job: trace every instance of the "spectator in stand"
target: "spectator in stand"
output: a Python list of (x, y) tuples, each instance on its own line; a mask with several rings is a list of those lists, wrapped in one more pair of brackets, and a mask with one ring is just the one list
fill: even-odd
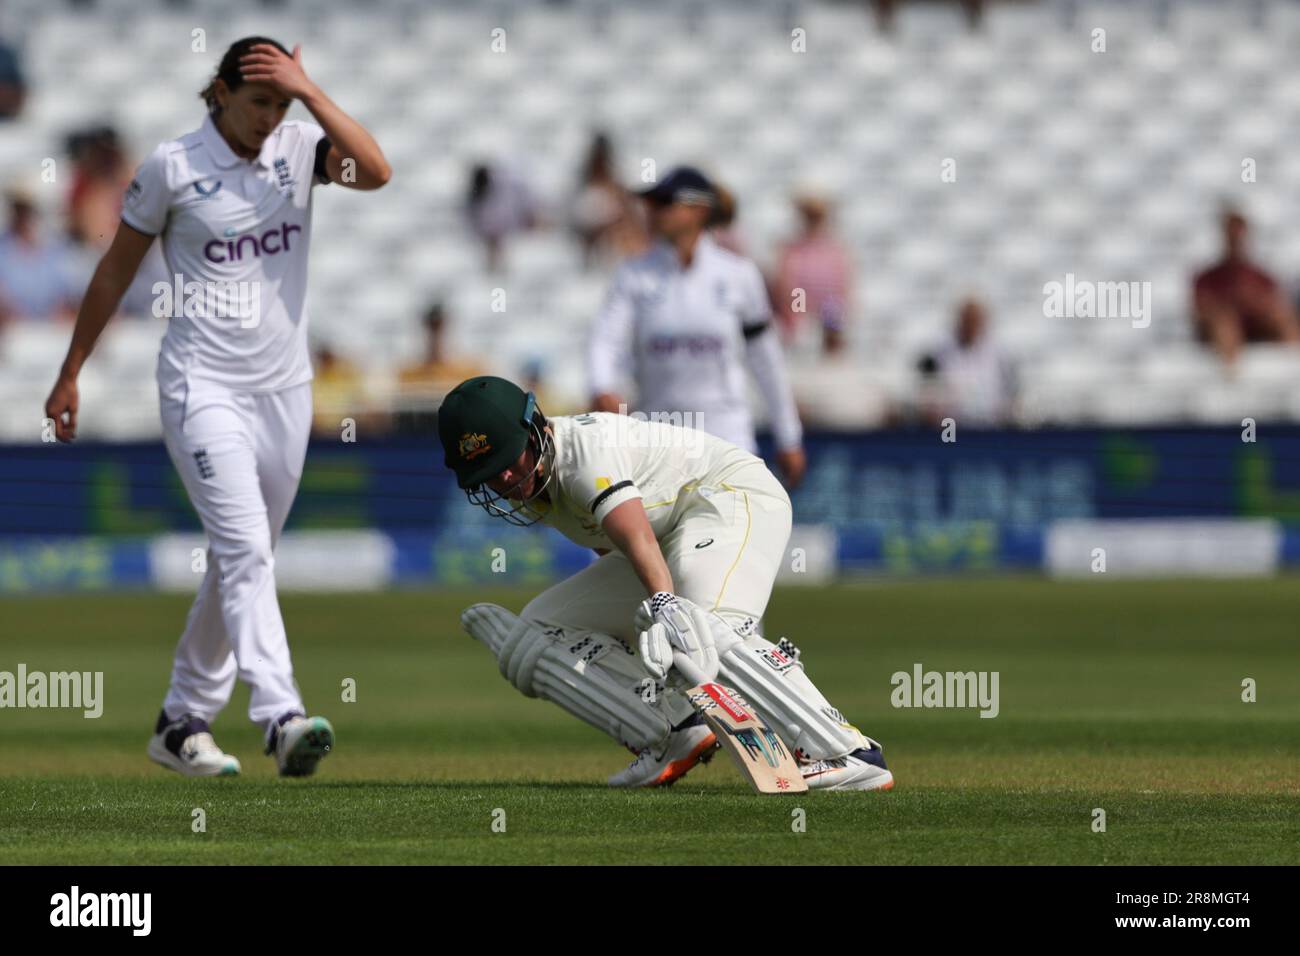
[(444, 304), (435, 301), (426, 312), (422, 322), (427, 336), (424, 359), (400, 369), (398, 380), (399, 386), (399, 406), (405, 411), (432, 412), (444, 395), (463, 380), (483, 374), (485, 370), (476, 362), (452, 356), (446, 345), (448, 321)]
[(806, 330), (808, 316), (812, 316), (822, 336), (824, 349), (829, 338), (842, 335), (851, 293), (851, 259), (847, 250), (829, 228), (830, 209), (826, 199), (810, 194), (795, 196), (794, 204), (802, 223), (801, 233), (783, 247), (779, 257), (773, 297), (777, 306), (784, 340), (788, 346), (798, 343)]
[[(83, 285), (110, 244), (120, 221), (124, 194), (132, 179), (133, 165), (125, 155), (115, 130), (109, 126), (98, 126), (76, 132), (68, 137), (66, 148), (73, 165), (72, 184), (67, 197), (68, 230), (80, 268), (84, 273)], [(161, 242), (151, 246), (119, 305), (118, 316), (150, 317), (155, 299), (154, 287), (159, 281), (173, 286), (174, 280), (163, 256)]]
[(981, 427), (993, 427), (1007, 424), (1011, 418), (1014, 390), (1014, 377), (1006, 356), (988, 335), (988, 317), (984, 306), (976, 299), (968, 298), (959, 303), (953, 341), (921, 359), (919, 370), (928, 381), (923, 393), (922, 415), (931, 425), (949, 416), (960, 424)]
[(26, 83), (21, 69), (17, 52), (13, 46), (0, 39), (0, 121), (15, 119), (21, 114), (27, 90)]
[(111, 126), (100, 126), (72, 134), (68, 139), (67, 150), (73, 162), (72, 183), (68, 198), (69, 235), (73, 241), (93, 249), (97, 258), (107, 249), (117, 229), (120, 219), (123, 193), (131, 181), (133, 168), (124, 155), (116, 132)]
[(531, 191), (518, 175), (501, 164), (494, 165), (478, 164), (472, 168), (466, 208), (471, 227), (484, 243), (488, 270), (495, 272), (500, 270), (505, 240), (512, 234), (534, 228), (538, 223), (536, 203)]
[(618, 260), (643, 251), (648, 243), (645, 226), (633, 197), (615, 176), (612, 145), (606, 133), (598, 133), (594, 137), (585, 163), (579, 188), (573, 203), (572, 223), (582, 245), (585, 266), (590, 267), (602, 258), (611, 257)]
[(9, 229), (0, 239), (0, 326), (13, 319), (72, 320), (75, 316), (85, 282), (77, 273), (75, 258), (65, 241), (46, 238), (40, 228), (34, 195), (24, 187), (11, 187), (6, 193), (9, 210)]
[(1248, 223), (1243, 214), (1233, 208), (1223, 213), (1224, 256), (1220, 261), (1196, 275), (1193, 285), (1194, 320), (1198, 338), (1214, 347), (1226, 363), (1233, 364), (1244, 343), (1263, 342), (1281, 342), (1294, 343), (1300, 341), (1300, 325), (1294, 308), (1275, 279), (1250, 260), (1248, 252)]
[(312, 432), (316, 435), (338, 437), (342, 434), (345, 419), (364, 424), (369, 431), (376, 423), (369, 411), (365, 393), (363, 376), (357, 367), (337, 355), (329, 345), (322, 343), (317, 346), (313, 354), (313, 413)]
[(425, 313), (423, 321), (426, 337), (425, 355), (421, 361), (402, 368), (398, 373), (397, 419), (397, 426), (400, 431), (411, 433), (423, 433), (433, 430), (436, 424), (436, 410), (444, 395), (463, 380), (483, 374), (486, 370), (474, 361), (452, 356), (446, 344), (449, 323), (443, 302), (435, 301)]

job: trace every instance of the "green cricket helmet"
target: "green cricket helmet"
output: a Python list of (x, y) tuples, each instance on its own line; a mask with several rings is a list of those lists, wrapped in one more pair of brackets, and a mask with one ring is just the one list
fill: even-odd
[[(438, 412), (438, 435), (444, 451), (444, 463), (456, 473), (457, 483), (471, 502), (482, 507), (489, 513), (521, 526), (531, 525), (544, 516), (534, 505), (550, 483), (554, 451), (553, 441), (533, 392), (526, 393), (514, 383), (496, 376), (478, 376), (464, 381), (446, 395)], [(533, 471), (502, 495), (485, 486), (487, 482), (515, 464), (525, 449), (533, 448), (534, 460)], [(540, 477), (528, 498), (514, 497), (514, 491), (533, 476)]]

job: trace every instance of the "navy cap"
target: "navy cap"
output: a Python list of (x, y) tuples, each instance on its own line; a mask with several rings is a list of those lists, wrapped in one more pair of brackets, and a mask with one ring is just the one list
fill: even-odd
[(697, 169), (690, 167), (678, 167), (673, 169), (657, 184), (637, 193), (641, 196), (662, 204), (679, 203), (694, 205), (713, 206), (717, 201), (717, 195), (712, 182)]

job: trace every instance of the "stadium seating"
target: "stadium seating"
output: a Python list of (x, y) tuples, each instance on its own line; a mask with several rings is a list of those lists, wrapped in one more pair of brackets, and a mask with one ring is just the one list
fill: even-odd
[[(1300, 256), (1300, 157), (1289, 155), (1287, 133), (1300, 119), (1300, 81), (1287, 66), (1300, 34), (1300, 4), (991, 2), (982, 31), (970, 33), (956, 5), (902, 3), (895, 34), (883, 37), (861, 3), (631, 4), (499, 2), (479, 7), (397, 0), (340, 6), (320, 0), (288, 0), (267, 8), (204, 0), (187, 8), (146, 0), (22, 0), (8, 5), (0, 22), (21, 46), (32, 93), (22, 119), (0, 127), (0, 179), (24, 175), (41, 156), (62, 156), (62, 137), (77, 124), (115, 122), (137, 156), (201, 119), (197, 92), (228, 42), (253, 30), (304, 44), (307, 67), (336, 99), (370, 126), (394, 163), (393, 185), (371, 196), (318, 191), (311, 294), (314, 333), (369, 369), (390, 373), (420, 350), (422, 309), (436, 296), (448, 300), (456, 346), (481, 354), (505, 375), (541, 358), (557, 395), (580, 404), (586, 390), (575, 351), (609, 280), (607, 271), (586, 272), (566, 221), (581, 157), (593, 129), (610, 131), (625, 181), (638, 181), (642, 160), (699, 162), (735, 188), (742, 208), (738, 226), (757, 259), (767, 264), (793, 224), (788, 198), (796, 186), (813, 183), (836, 197), (838, 229), (856, 252), (859, 298), (850, 344), (871, 367), (908, 368), (947, 331), (957, 297), (974, 290), (986, 298), (997, 336), (1020, 363), (1024, 422), (1234, 422), (1244, 414), (1300, 419), (1294, 354), (1251, 349), (1232, 380), (1190, 337), (1186, 287), (1192, 271), (1217, 254), (1216, 210), (1225, 198), (1245, 204), (1259, 257), (1290, 283)], [(87, 369), (86, 396), (108, 396), (84, 424), (91, 436), (157, 435), (149, 373), (161, 328), (156, 320), (118, 321)], [(502, 274), (490, 275), (460, 212), (469, 166), (484, 159), (517, 165), (541, 200), (550, 228), (509, 242)], [(19, 324), (0, 335), (0, 439), (25, 439), (66, 345), (68, 329)], [(1087, 278), (1152, 281), (1158, 306), (1151, 329), (1137, 330), (1122, 321), (1044, 318), (1042, 286), (1069, 271)], [(192, 30), (206, 22), (207, 53), (190, 52)], [(506, 29), (507, 53), (492, 53), (490, 30)], [(1245, 156), (1258, 162), (1257, 182), (1240, 181)], [(509, 294), (504, 315), (489, 308), (495, 287)], [(957, 161), (957, 182), (940, 181), (940, 163)], [(806, 30), (806, 53), (790, 51), (795, 28)], [(1107, 30), (1106, 53), (1089, 48), (1096, 28)], [(56, 195), (41, 201), (55, 215)]]

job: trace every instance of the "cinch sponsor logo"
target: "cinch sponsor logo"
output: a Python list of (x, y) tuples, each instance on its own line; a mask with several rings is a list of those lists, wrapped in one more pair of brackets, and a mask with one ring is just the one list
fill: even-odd
[(686, 333), (686, 335), (653, 335), (648, 342), (648, 351), (655, 356), (670, 356), (680, 352), (693, 356), (716, 354), (724, 350), (725, 344), (721, 337)]
[(131, 927), (135, 936), (149, 936), (151, 929), (151, 893), (81, 893), (77, 885), (73, 885), (69, 893), (56, 893), (51, 898), (50, 925), (56, 927)]
[(247, 258), (258, 258), (264, 255), (272, 255), (291, 251), (290, 239), (293, 233), (302, 231), (302, 226), (283, 223), (279, 226), (269, 229), (260, 235), (248, 234), (241, 236), (237, 239), (213, 239), (204, 245), (204, 255), (207, 260), (217, 263), (237, 262)]

